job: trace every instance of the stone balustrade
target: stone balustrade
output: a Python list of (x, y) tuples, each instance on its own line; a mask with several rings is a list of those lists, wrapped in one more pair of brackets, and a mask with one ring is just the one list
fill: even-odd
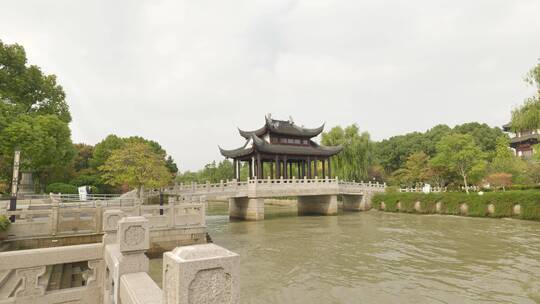
[(194, 183), (186, 185), (184, 184), (178, 184), (174, 187), (166, 190), (166, 193), (180, 195), (204, 195), (210, 198), (217, 196), (226, 197), (263, 197), (290, 196), (311, 194), (314, 195), (319, 194), (323, 195), (336, 194), (357, 194), (367, 192), (383, 192), (386, 186), (385, 184), (366, 182), (350, 182), (342, 181), (336, 178), (292, 179), (249, 179), (243, 182), (239, 182), (235, 180), (216, 183), (206, 183), (200, 184)]
[(165, 206), (153, 205), (140, 205), (125, 207), (104, 207), (100, 206), (92, 207), (61, 207), (57, 204), (53, 204), (47, 209), (29, 209), (13, 211), (4, 210), (0, 210), (0, 215), (4, 215), (8, 217), (15, 216), (16, 221), (10, 225), (8, 239), (51, 236), (76, 235), (98, 234), (102, 233), (102, 218), (105, 211), (111, 209), (117, 209), (122, 211), (124, 215), (137, 216), (142, 216), (149, 219), (151, 229), (170, 228), (184, 228), (205, 226), (205, 203), (176, 204), (171, 202)]
[[(408, 187), (406, 188), (400, 188), (399, 191), (403, 193), (420, 193), (424, 192), (424, 189), (422, 188), (412, 188)], [(446, 188), (436, 187), (431, 187), (430, 190), (430, 192), (435, 193), (446, 192), (447, 190)]]
[[(36, 303), (51, 304), (71, 303), (94, 304), (156, 304), (239, 303), (239, 255), (213, 244), (208, 244), (179, 247), (170, 252), (164, 253), (162, 291), (148, 274), (149, 262), (145, 253), (150, 247), (150, 221), (142, 216), (125, 216), (122, 210), (107, 210), (104, 214), (103, 229), (106, 233), (102, 243), (4, 252), (0, 252), (0, 304)], [(65, 266), (73, 264), (82, 265), (83, 271), (78, 265), (76, 269)]]
[[(102, 303), (102, 278), (104, 273), (103, 252), (103, 245), (99, 243), (61, 247), (36, 249), (5, 252), (0, 252), (0, 303), (81, 303), (94, 304)], [(81, 272), (81, 266), (70, 268), (72, 264), (84, 265)], [(69, 269), (65, 265), (71, 265)], [(74, 268), (78, 270), (73, 272)]]
[(151, 254), (159, 254), (165, 250), (169, 250), (177, 246), (201, 243), (206, 243), (205, 203), (178, 203), (174, 200), (170, 200), (165, 206), (153, 205), (141, 205), (118, 207), (101, 206), (91, 207), (62, 207), (58, 204), (51, 204), (48, 209), (29, 209), (13, 211), (1, 210), (0, 214), (16, 217), (16, 221), (9, 226), (7, 243), (15, 248), (21, 246), (30, 248), (82, 243), (100, 242), (102, 233), (107, 232), (103, 228), (107, 220), (104, 216), (108, 210), (120, 210), (121, 217), (130, 216), (142, 216), (148, 220), (151, 233), (151, 239), (152, 245)]
[(330, 178), (298, 179), (294, 178), (288, 179), (249, 179), (245, 182), (229, 181), (211, 184), (212, 183), (199, 184), (193, 183), (189, 185), (178, 184), (173, 188), (166, 190), (168, 194), (179, 195), (203, 196), (209, 200), (218, 200), (229, 199), (229, 216), (236, 219), (251, 220), (264, 220), (264, 198), (294, 196), (298, 198), (298, 210), (299, 214), (337, 215), (337, 195), (344, 196), (344, 210), (351, 211), (361, 211), (371, 209), (371, 199), (374, 192), (385, 192), (386, 184), (366, 182), (351, 182), (341, 181), (337, 178)]

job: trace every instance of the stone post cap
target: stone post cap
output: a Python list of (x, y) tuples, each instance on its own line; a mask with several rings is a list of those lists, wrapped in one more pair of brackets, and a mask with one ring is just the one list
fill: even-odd
[(240, 291), (239, 276), (239, 264), (240, 260), (239, 255), (214, 244), (203, 244), (183, 247), (178, 247), (171, 252), (166, 252), (163, 257), (163, 304), (238, 304)]
[(132, 252), (143, 251), (148, 250), (150, 246), (149, 235), (149, 224), (148, 220), (144, 217), (140, 216), (136, 216), (132, 217), (126, 217), (121, 219), (118, 223), (118, 230), (117, 239), (119, 244), (119, 248), (121, 252)]
[(205, 244), (188, 246), (178, 247), (173, 250), (169, 256), (178, 262), (187, 262), (203, 260), (223, 258), (232, 257), (238, 257), (239, 255), (235, 253), (217, 245), (211, 243), (209, 244)]
[(113, 232), (117, 230), (118, 228), (118, 222), (125, 216), (123, 211), (116, 209), (108, 209), (110, 210), (105, 210), (103, 213), (103, 217), (102, 230), (105, 232)]

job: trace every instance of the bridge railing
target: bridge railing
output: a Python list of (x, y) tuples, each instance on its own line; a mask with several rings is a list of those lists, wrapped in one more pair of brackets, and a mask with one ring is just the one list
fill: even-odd
[(219, 183), (208, 183), (201, 184), (193, 183), (188, 185), (182, 184), (177, 184), (174, 188), (169, 190), (172, 193), (180, 194), (185, 193), (212, 194), (232, 194), (245, 191), (254, 187), (267, 189), (274, 188), (279, 188), (283, 189), (291, 187), (320, 185), (337, 186), (348, 191), (364, 191), (368, 190), (380, 192), (384, 190), (386, 186), (384, 183), (372, 182), (341, 181), (338, 177), (332, 178), (315, 178), (311, 179), (303, 178), (298, 179), (294, 177), (290, 179), (273, 179), (269, 178), (263, 179), (248, 179), (247, 181), (239, 182), (235, 180), (231, 181), (222, 181)]
[(147, 218), (152, 229), (169, 228), (185, 228), (205, 226), (205, 203), (176, 203), (172, 201), (163, 206), (155, 205), (109, 206), (98, 205), (94, 206), (64, 208), (59, 204), (54, 204), (46, 209), (26, 209), (14, 211), (0, 210), (0, 214), (8, 217), (15, 216), (15, 222), (10, 225), (8, 231), (8, 239), (21, 239), (37, 237), (85, 235), (102, 233), (103, 214), (106, 210), (113, 209), (122, 211), (127, 216), (142, 216)]
[(166, 192), (179, 193), (192, 192), (190, 193), (199, 192), (218, 192), (235, 191), (240, 188), (246, 188), (248, 183), (247, 181), (239, 182), (241, 181), (231, 180), (232, 181), (226, 180), (228, 181), (222, 181), (219, 183), (207, 183), (197, 184), (199, 183), (183, 184), (184, 183), (177, 184), (172, 188), (166, 190)]

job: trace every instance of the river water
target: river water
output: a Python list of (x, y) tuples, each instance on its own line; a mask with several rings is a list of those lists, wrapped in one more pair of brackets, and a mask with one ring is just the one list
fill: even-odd
[[(375, 211), (355, 213), (341, 213), (337, 216), (319, 216), (297, 217), (295, 208), (287, 207), (265, 206), (265, 220), (260, 222), (230, 222), (227, 215), (227, 206), (223, 203), (211, 203), (207, 218), (209, 233), (215, 243), (241, 255), (241, 303), (484, 303), (540, 303), (540, 222), (518, 220), (387, 213)], [(151, 260), (152, 276), (160, 280), (161, 260)]]

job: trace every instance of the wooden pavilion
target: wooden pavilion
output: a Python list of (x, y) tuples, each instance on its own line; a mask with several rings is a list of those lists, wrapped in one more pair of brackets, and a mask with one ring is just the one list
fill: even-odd
[[(286, 121), (273, 119), (266, 115), (264, 126), (254, 131), (246, 131), (239, 129), (240, 135), (246, 139), (246, 143), (238, 149), (226, 150), (219, 147), (221, 154), (227, 158), (233, 159), (234, 176), (239, 181), (240, 175), (241, 162), (247, 162), (249, 166), (249, 178), (264, 178), (268, 177), (277, 179), (281, 177), (285, 179), (296, 177), (300, 178), (331, 177), (331, 157), (337, 154), (342, 150), (342, 146), (322, 146), (312, 140), (324, 130), (324, 124), (317, 128), (310, 129), (295, 125), (292, 119)], [(266, 163), (269, 171), (264, 173)], [(319, 162), (322, 166), (319, 171)]]

